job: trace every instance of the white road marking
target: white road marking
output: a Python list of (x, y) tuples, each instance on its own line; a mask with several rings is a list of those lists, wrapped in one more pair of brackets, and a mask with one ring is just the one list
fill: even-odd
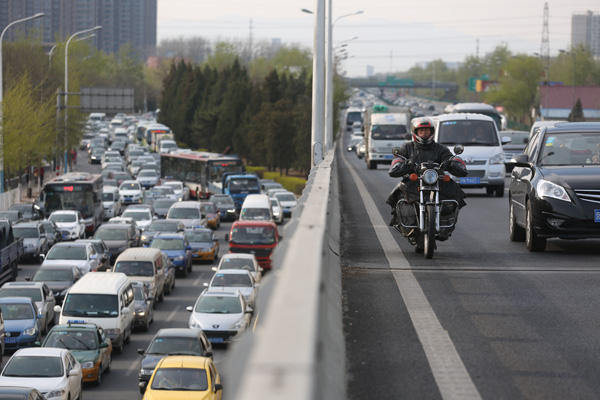
[(180, 305), (176, 305), (173, 310), (169, 315), (166, 320), (166, 322), (169, 322), (173, 320), (176, 314), (177, 314), (180, 307)]
[(481, 397), (462, 361), (450, 337), (437, 318), (412, 271), (408, 262), (392, 236), (390, 229), (381, 216), (371, 196), (358, 175), (346, 159), (345, 151), (340, 151), (341, 159), (349, 171), (361, 197), (378, 238), (382, 246), (390, 267), (409, 269), (400, 271), (395, 270), (391, 271), (394, 277), (428, 361), (438, 388), (443, 399), (477, 400)]

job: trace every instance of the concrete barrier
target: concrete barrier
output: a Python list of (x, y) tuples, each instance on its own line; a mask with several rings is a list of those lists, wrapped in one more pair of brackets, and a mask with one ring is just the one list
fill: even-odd
[(312, 169), (307, 185), (294, 212), (283, 233), (284, 238), (274, 255), (274, 270), (269, 273), (268, 284), (261, 286), (254, 318), (255, 324), (231, 349), (221, 373), (224, 378), (224, 399), (266, 400), (270, 399), (303, 400), (325, 399), (333, 400), (346, 398), (345, 353), (342, 318), (341, 270), (339, 256), (340, 220), (337, 171), (332, 149), (321, 163)]
[(0, 211), (4, 211), (9, 209), (8, 208), (13, 204), (15, 204), (20, 202), (20, 191), (18, 187), (17, 189), (13, 189), (4, 193), (0, 194)]

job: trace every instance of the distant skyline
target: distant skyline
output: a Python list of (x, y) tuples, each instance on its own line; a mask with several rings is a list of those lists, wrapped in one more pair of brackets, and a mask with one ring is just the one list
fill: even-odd
[[(372, 0), (368, 2), (353, 0), (333, 1), (334, 21), (340, 16), (362, 10), (363, 14), (350, 16), (337, 20), (333, 29), (334, 45), (358, 35), (358, 39), (348, 42), (347, 51), (350, 57), (341, 63), (348, 76), (366, 76), (367, 66), (372, 65), (375, 73), (405, 71), (416, 64), (440, 58), (449, 62), (462, 62), (469, 54), (483, 56), (499, 45), (506, 44), (513, 53), (539, 54), (541, 48), (544, 2), (539, 0), (460, 0), (452, 2), (445, 0), (432, 0), (414, 4), (388, 0)], [(313, 10), (317, 7), (315, 1), (285, 0), (257, 0), (250, 2), (243, 0), (223, 0), (209, 4), (192, 0), (158, 0), (158, 43), (165, 38), (200, 36), (212, 41), (219, 39), (248, 39), (251, 31), (254, 43), (264, 40), (280, 39), (285, 44), (297, 44), (312, 50), (314, 16), (301, 12), (303, 8)], [(571, 40), (571, 16), (575, 13), (600, 12), (600, 2), (596, 0), (549, 1), (549, 30), (551, 55), (557, 55), (560, 49), (567, 49)]]

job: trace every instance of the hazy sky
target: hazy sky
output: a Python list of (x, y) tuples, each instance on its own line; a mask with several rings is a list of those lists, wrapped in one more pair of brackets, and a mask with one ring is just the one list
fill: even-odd
[[(333, 28), (334, 45), (357, 36), (358, 39), (348, 42), (347, 50), (350, 57), (341, 63), (348, 76), (365, 76), (367, 65), (372, 65), (376, 72), (403, 71), (418, 63), (440, 58), (446, 61), (463, 61), (467, 55), (483, 55), (505, 42), (513, 53), (540, 53), (545, 0), (426, 0), (422, 1), (362, 0), (332, 0), (334, 18), (362, 10), (363, 14), (350, 16), (337, 20)], [(158, 0), (158, 39), (183, 36), (200, 36), (210, 40), (223, 39), (248, 39), (251, 31), (253, 42), (278, 38), (284, 43), (302, 45), (312, 50), (314, 16), (299, 11), (304, 8), (316, 10), (316, 1), (288, 0), (231, 0), (209, 1), (187, 0)], [(571, 15), (588, 11), (600, 12), (600, 0), (557, 0), (548, 2), (550, 49), (552, 56), (570, 45)]]

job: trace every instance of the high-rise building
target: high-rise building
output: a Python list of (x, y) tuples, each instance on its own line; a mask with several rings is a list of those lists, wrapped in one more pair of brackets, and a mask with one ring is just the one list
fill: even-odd
[(20, 32), (28, 31), (34, 27), (41, 33), (43, 42), (48, 45), (54, 44), (56, 40), (65, 40), (74, 33), (101, 25), (102, 29), (95, 32), (96, 36), (89, 42), (95, 44), (99, 49), (109, 53), (115, 53), (119, 51), (120, 47), (129, 43), (142, 59), (155, 54), (157, 35), (157, 0), (0, 0), (0, 32), (9, 23), (15, 20), (41, 12), (45, 13), (45, 17), (25, 23), (18, 29), (13, 29), (5, 35), (5, 40), (14, 40)]
[(572, 46), (583, 45), (589, 49), (594, 56), (600, 56), (600, 14), (596, 12), (588, 11), (584, 14), (574, 14), (572, 17), (572, 25), (571, 42)]

